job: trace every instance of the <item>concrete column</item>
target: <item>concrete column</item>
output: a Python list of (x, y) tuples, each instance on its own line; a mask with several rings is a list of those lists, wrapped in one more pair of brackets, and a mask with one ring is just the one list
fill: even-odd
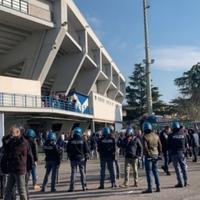
[[(72, 54), (64, 56), (61, 58), (57, 59), (53, 66), (52, 73), (56, 72), (56, 78), (54, 82), (53, 87), (52, 89), (55, 91), (65, 91), (67, 95), (68, 94), (79, 72), (83, 62), (85, 58), (85, 55), (81, 53), (76, 53), (78, 54)], [(65, 76), (62, 75), (65, 74)], [(51, 75), (51, 70), (50, 73)]]
[(41, 48), (38, 50), (39, 54), (32, 73), (32, 79), (41, 81), (41, 84), (43, 84), (55, 58), (60, 47), (61, 46), (67, 31), (67, 6), (64, 0), (58, 0), (54, 2), (54, 10), (53, 8), (54, 14), (55, 28), (50, 30), (47, 30), (44, 39), (43, 39)]
[(5, 123), (4, 125), (5, 122), (4, 117), (4, 113), (0, 113), (0, 146), (2, 146), (2, 139), (5, 134)]
[(82, 129), (83, 133), (87, 130), (89, 126), (89, 122), (82, 122), (84, 123), (80, 123), (80, 128)]
[(90, 94), (90, 92), (98, 77), (100, 72), (100, 69), (98, 68), (92, 68), (94, 69), (84, 70), (80, 70), (80, 71), (76, 79), (75, 86), (77, 90), (78, 91), (83, 94), (88, 95)]
[(64, 122), (63, 123), (61, 129), (60, 133), (61, 132), (65, 132), (64, 133), (70, 132), (73, 126), (74, 122), (72, 121), (66, 121)]

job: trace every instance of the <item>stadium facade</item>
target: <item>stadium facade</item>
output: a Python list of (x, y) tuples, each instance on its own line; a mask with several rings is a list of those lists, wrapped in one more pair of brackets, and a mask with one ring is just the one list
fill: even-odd
[(63, 131), (69, 131), (75, 124), (79, 124), (83, 129), (91, 128), (93, 132), (106, 124), (110, 124), (114, 125), (116, 129), (120, 129), (122, 122), (122, 104), (125, 93), (125, 79), (110, 56), (72, 0), (0, 0), (0, 129), (1, 136), (9, 131), (9, 126), (13, 123), (21, 123), (34, 128), (55, 129)]

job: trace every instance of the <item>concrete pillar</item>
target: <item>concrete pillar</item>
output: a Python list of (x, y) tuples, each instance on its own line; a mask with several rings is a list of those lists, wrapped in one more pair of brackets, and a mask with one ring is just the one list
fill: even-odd
[(91, 130), (93, 134), (96, 130), (95, 129), (95, 121), (93, 119), (91, 122)]
[(82, 129), (83, 133), (88, 129), (90, 123), (88, 122), (82, 122), (84, 123), (80, 123), (80, 128)]
[(5, 134), (5, 123), (4, 125), (5, 122), (4, 117), (4, 113), (0, 113), (0, 146), (2, 146), (2, 139)]
[(74, 122), (72, 121), (66, 121), (64, 122), (63, 123), (61, 129), (60, 133), (61, 132), (67, 133), (70, 132), (73, 126)]

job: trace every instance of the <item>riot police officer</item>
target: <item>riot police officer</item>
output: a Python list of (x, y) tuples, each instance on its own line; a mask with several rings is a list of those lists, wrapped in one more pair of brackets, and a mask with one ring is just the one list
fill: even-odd
[(50, 132), (47, 137), (47, 141), (45, 143), (43, 149), (44, 147), (46, 165), (46, 173), (43, 182), (41, 192), (45, 192), (46, 186), (48, 182), (48, 177), (50, 173), (51, 172), (52, 172), (51, 177), (51, 192), (56, 192), (55, 184), (56, 186), (56, 180), (57, 170), (60, 164), (61, 160), (62, 149), (61, 151), (56, 144), (56, 140), (57, 138), (55, 133), (54, 132)]
[(116, 179), (114, 165), (115, 158), (116, 146), (115, 140), (112, 136), (111, 138), (111, 132), (109, 128), (107, 127), (105, 127), (102, 131), (102, 138), (99, 139), (98, 144), (98, 150), (100, 157), (100, 184), (99, 189), (104, 189), (104, 184), (105, 176), (106, 164), (110, 175), (111, 182), (111, 186), (112, 188), (116, 187)]
[(70, 187), (68, 191), (69, 192), (73, 192), (74, 190), (75, 179), (77, 171), (77, 169), (78, 167), (80, 172), (81, 178), (81, 182), (83, 191), (87, 190), (86, 183), (85, 164), (86, 161), (89, 157), (89, 148), (87, 142), (83, 140), (82, 136), (82, 132), (81, 128), (77, 127), (73, 130), (73, 135), (72, 139), (69, 140), (67, 146), (67, 151), (68, 155), (71, 165), (71, 176)]
[(36, 134), (34, 130), (33, 129), (29, 129), (26, 131), (26, 135), (25, 135), (28, 141), (29, 142), (33, 157), (34, 161), (33, 166), (31, 171), (33, 186), (35, 191), (36, 191), (40, 190), (40, 186), (38, 185), (37, 184), (37, 169), (38, 153), (38, 147), (36, 141)]
[(172, 134), (169, 135), (168, 146), (171, 157), (175, 170), (177, 178), (178, 183), (174, 186), (177, 187), (182, 187), (187, 186), (188, 177), (187, 170), (186, 158), (185, 154), (187, 149), (187, 141), (186, 137), (182, 131), (180, 131), (180, 123), (176, 121), (175, 120), (172, 124)]
[(141, 158), (143, 153), (143, 147), (140, 140), (137, 136), (133, 129), (134, 128), (128, 128), (126, 131), (126, 137), (123, 141), (122, 144), (122, 148), (124, 148), (125, 154), (125, 169), (124, 167), (125, 173), (124, 181), (123, 185), (120, 186), (123, 187), (128, 187), (129, 183), (129, 174), (130, 166), (131, 166), (133, 170), (134, 182), (134, 187), (137, 187), (138, 185), (138, 158)]

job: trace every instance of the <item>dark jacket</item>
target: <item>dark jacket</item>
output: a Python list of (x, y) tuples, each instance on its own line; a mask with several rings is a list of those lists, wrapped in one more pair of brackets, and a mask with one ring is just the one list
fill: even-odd
[(7, 166), (7, 173), (12, 173), (20, 175), (22, 175), (26, 174), (28, 170), (31, 170), (32, 160), (32, 155), (28, 141), (23, 137), (13, 137), (5, 144), (4, 149), (4, 163), (4, 167)]
[(169, 135), (163, 130), (160, 134), (160, 139), (162, 146), (162, 152), (166, 152), (168, 149), (168, 145), (167, 147), (168, 143), (168, 139)]
[(143, 147), (139, 138), (138, 137), (134, 137), (129, 141), (126, 137), (123, 141), (121, 146), (125, 149), (125, 158), (129, 158), (131, 159), (135, 158), (142, 157), (143, 151)]
[(115, 160), (116, 144), (115, 139), (110, 136), (103, 136), (103, 137), (99, 139), (98, 144), (98, 151), (100, 155), (100, 159), (102, 159)]
[(38, 147), (36, 142), (35, 139), (33, 139), (29, 138), (28, 140), (32, 153), (34, 161), (35, 162), (39, 161), (38, 160)]
[(55, 143), (48, 140), (47, 140), (44, 145), (43, 147), (45, 154), (45, 161), (48, 162), (53, 161), (57, 164), (55, 165), (59, 165), (61, 161), (62, 155), (62, 150), (60, 149), (59, 148)]
[(71, 161), (83, 161), (89, 158), (90, 151), (87, 142), (85, 142), (82, 138), (82, 137), (75, 135), (74, 135), (72, 139), (69, 140), (67, 146), (67, 150), (68, 156)]
[(168, 148), (171, 155), (175, 155), (180, 153), (184, 153), (186, 152), (188, 143), (187, 140), (186, 136), (181, 132), (180, 131), (176, 131), (169, 135), (168, 144)]

